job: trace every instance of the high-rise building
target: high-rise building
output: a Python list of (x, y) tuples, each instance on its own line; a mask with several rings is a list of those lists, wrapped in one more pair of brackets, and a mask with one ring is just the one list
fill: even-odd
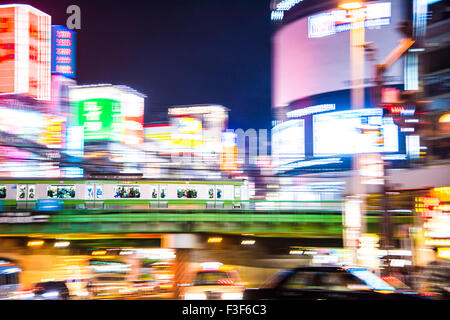
[(51, 17), (43, 12), (28, 5), (18, 4), (13, 4), (9, 5), (0, 5), (0, 94), (24, 94), (36, 99), (48, 100), (50, 98), (51, 86)]

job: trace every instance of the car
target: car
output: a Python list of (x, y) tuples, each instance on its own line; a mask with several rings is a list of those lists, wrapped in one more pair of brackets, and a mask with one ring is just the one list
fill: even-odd
[(41, 282), (34, 285), (33, 289), (34, 299), (39, 300), (66, 300), (70, 299), (69, 289), (64, 281), (50, 281), (46, 282)]
[(240, 280), (239, 274), (229, 266), (213, 262), (215, 263), (203, 263), (200, 269), (191, 274), (192, 282), (181, 286), (181, 291), (180, 298), (186, 300), (241, 300), (244, 287)]
[(244, 300), (260, 300), (264, 299), (283, 300), (419, 300), (425, 298), (414, 292), (405, 292), (397, 290), (366, 268), (354, 267), (330, 266), (322, 266), (318, 267), (301, 267), (290, 270), (280, 271), (273, 276), (259, 289), (245, 289), (243, 297)]
[(106, 298), (130, 296), (137, 294), (138, 288), (134, 287), (132, 282), (127, 280), (125, 276), (121, 275), (106, 275), (104, 276), (98, 276), (94, 278), (88, 283), (87, 288), (91, 299), (99, 298), (101, 297)]

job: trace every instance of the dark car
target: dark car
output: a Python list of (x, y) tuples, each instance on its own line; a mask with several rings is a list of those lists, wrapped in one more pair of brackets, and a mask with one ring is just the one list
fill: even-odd
[(50, 281), (48, 282), (41, 282), (36, 284), (33, 289), (34, 295), (34, 299), (41, 300), (67, 300), (70, 298), (69, 289), (64, 281)]
[(335, 267), (302, 267), (287, 271), (281, 271), (276, 274), (259, 289), (245, 289), (244, 294), (244, 300), (258, 300), (262, 299), (287, 300), (293, 299), (298, 300), (390, 300), (409, 300), (424, 299), (419, 294), (408, 292), (401, 292), (385, 282), (379, 277), (367, 269), (363, 268)]

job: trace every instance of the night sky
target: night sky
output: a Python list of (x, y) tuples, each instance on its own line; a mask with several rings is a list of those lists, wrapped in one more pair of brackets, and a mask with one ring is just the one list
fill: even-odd
[(167, 108), (174, 105), (214, 103), (224, 105), (230, 109), (229, 128), (269, 128), (271, 119), (270, 106), (270, 42), (271, 32), (269, 0), (131, 0), (116, 1), (106, 0), (42, 0), (19, 2), (29, 4), (51, 15), (53, 24), (66, 25), (67, 17), (66, 8), (74, 3), (81, 8), (81, 30), (77, 30), (77, 80), (79, 84), (111, 83), (127, 85), (147, 95), (145, 122), (163, 121), (166, 117)]

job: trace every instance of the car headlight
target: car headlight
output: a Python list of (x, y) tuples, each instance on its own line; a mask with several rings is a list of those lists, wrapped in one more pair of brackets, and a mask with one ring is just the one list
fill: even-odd
[(187, 293), (184, 298), (186, 299), (184, 300), (206, 300), (206, 295), (203, 293)]
[(49, 292), (43, 293), (42, 297), (43, 296), (45, 298), (57, 298), (59, 295), (60, 294), (56, 291), (51, 291)]
[(35, 295), (33, 292), (29, 292), (31, 293), (25, 293), (20, 295), (19, 298), (20, 299), (33, 299)]
[(238, 292), (226, 292), (222, 294), (222, 300), (242, 300), (243, 298), (243, 294)]

